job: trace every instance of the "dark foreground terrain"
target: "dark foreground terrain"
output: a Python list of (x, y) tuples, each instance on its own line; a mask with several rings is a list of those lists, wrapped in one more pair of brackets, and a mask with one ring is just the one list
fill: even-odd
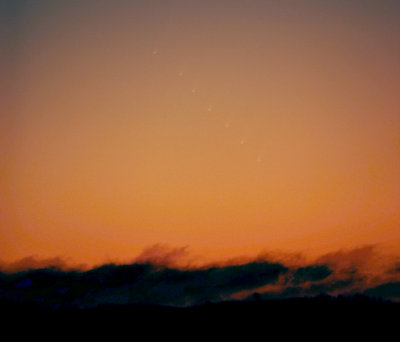
[(152, 322), (172, 323), (180, 322), (179, 324), (198, 322), (202, 324), (215, 324), (252, 322), (256, 324), (272, 325), (285, 323), (320, 324), (352, 324), (360, 321), (371, 324), (384, 323), (384, 324), (400, 326), (400, 303), (388, 301), (372, 299), (365, 296), (358, 295), (350, 297), (340, 297), (320, 296), (312, 298), (302, 298), (262, 300), (255, 298), (250, 300), (208, 303), (200, 305), (185, 307), (181, 307), (150, 305), (103, 305), (91, 308), (64, 308), (58, 309), (42, 308), (39, 304), (21, 303), (13, 301), (0, 301), (0, 314), (4, 317), (2, 321), (30, 321), (65, 322), (106, 323), (117, 322), (134, 322), (138, 324)]
[(11, 331), (13, 337), (19, 340), (45, 339), (54, 340), (107, 340), (112, 341), (139, 340), (156, 340), (211, 341), (215, 340), (228, 341), (240, 340), (245, 341), (305, 340), (309, 341), (354, 340), (364, 339), (382, 341), (396, 341), (400, 324), (400, 303), (373, 300), (366, 297), (358, 296), (351, 298), (335, 298), (322, 296), (317, 298), (304, 298), (257, 300), (211, 303), (184, 308), (180, 307), (145, 305), (104, 305), (89, 309), (62, 309), (54, 311), (25, 303), (1, 302), (0, 307), (0, 325), (3, 332)]
[[(303, 331), (307, 334), (315, 334), (322, 329), (323, 333), (318, 336), (320, 340), (345, 330), (368, 333), (374, 329), (380, 333), (397, 330), (400, 324), (400, 282), (390, 280), (357, 294), (349, 291), (359, 284), (361, 278), (351, 269), (346, 273), (336, 272), (327, 265), (321, 264), (302, 267), (288, 267), (282, 264), (261, 261), (238, 265), (183, 270), (148, 264), (106, 265), (86, 271), (64, 271), (53, 268), (30, 270), (12, 273), (0, 273), (0, 328), (12, 330), (14, 339), (20, 334), (52, 332), (52, 339), (59, 339), (71, 331), (86, 331), (91, 335), (102, 335), (106, 329), (115, 334), (122, 332), (131, 339), (137, 339), (139, 330), (150, 336), (160, 335), (182, 334), (185, 330), (185, 340), (193, 340), (198, 334), (217, 329), (222, 332), (225, 341), (228, 335), (235, 337), (239, 330), (247, 335), (256, 331), (265, 339), (271, 338), (271, 332), (280, 335), (279, 339)], [(242, 291), (256, 289), (279, 281), (282, 286), (278, 292), (253, 293), (246, 299), (234, 301), (223, 301)], [(335, 297), (324, 294), (340, 290), (348, 294)], [(74, 333), (73, 340), (79, 336)]]

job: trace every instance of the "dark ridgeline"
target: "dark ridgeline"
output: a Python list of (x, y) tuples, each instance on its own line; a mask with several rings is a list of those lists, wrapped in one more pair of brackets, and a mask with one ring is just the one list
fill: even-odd
[(367, 329), (379, 326), (397, 327), (400, 316), (400, 303), (370, 298), (362, 295), (332, 297), (323, 295), (312, 298), (273, 299), (267, 300), (259, 299), (256, 294), (246, 300), (209, 303), (185, 307), (177, 307), (171, 306), (130, 304), (118, 305), (102, 305), (90, 308), (68, 308), (56, 309), (44, 308), (37, 304), (12, 301), (1, 301), (0, 306), (0, 313), (3, 317), (3, 323), (12, 322), (28, 322), (32, 324), (45, 324), (51, 327), (62, 327), (79, 325), (97, 327), (119, 325), (141, 328), (145, 325), (156, 326), (170, 326), (182, 329), (193, 327), (204, 329), (214, 326), (221, 328), (226, 327), (233, 335), (236, 328), (245, 326), (266, 329), (272, 331), (289, 329), (288, 334), (293, 327), (308, 327), (312, 329), (319, 327), (323, 327), (335, 330), (346, 327)]
[[(210, 325), (229, 328), (231, 332), (244, 325), (256, 328), (288, 331), (294, 326), (310, 327), (321, 326), (333, 329), (339, 325), (350, 326), (358, 322), (371, 328), (382, 322), (385, 326), (397, 326), (400, 316), (400, 303), (391, 300), (400, 299), (400, 282), (388, 282), (366, 290), (362, 293), (347, 291), (360, 279), (352, 273), (350, 279), (335, 278), (334, 271), (326, 265), (310, 265), (306, 267), (290, 268), (278, 263), (252, 262), (246, 264), (183, 270), (147, 264), (115, 265), (106, 265), (87, 271), (63, 271), (53, 268), (30, 270), (13, 273), (0, 273), (0, 314), (3, 318), (0, 322), (7, 327), (7, 322), (32, 323), (36, 326), (58, 327), (63, 330), (74, 325), (88, 325), (99, 328), (113, 324), (140, 327), (151, 324), (157, 325), (161, 324), (181, 328), (191, 326), (195, 329), (202, 329)], [(280, 291), (249, 294), (247, 298), (240, 300), (226, 300), (236, 293), (250, 293), (263, 286), (280, 284)], [(347, 295), (331, 296), (326, 294), (343, 289)]]

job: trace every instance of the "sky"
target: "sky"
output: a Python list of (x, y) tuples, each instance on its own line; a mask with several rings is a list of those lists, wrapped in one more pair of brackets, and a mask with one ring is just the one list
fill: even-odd
[(132, 260), (150, 246), (185, 247), (195, 257), (210, 261), (269, 252), (301, 253), (315, 257), (340, 250), (376, 245), (387, 253), (400, 254), (400, 3), (396, 1), (121, 1), (22, 1), (1, 1), (0, 80), (0, 260), (8, 264), (32, 256), (39, 259), (60, 258), (70, 263), (91, 265)]

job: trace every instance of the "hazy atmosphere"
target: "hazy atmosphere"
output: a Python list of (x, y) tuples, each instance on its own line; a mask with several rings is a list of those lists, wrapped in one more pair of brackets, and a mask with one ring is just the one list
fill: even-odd
[[(318, 267), (313, 274), (299, 272), (307, 280), (344, 280), (342, 269), (352, 265), (366, 274), (378, 270), (386, 272), (357, 288), (362, 290), (399, 277), (400, 229), (400, 1), (119, 1), (1, 1), (1, 27), (0, 208), (0, 268), (17, 271), (54, 265), (87, 269), (105, 263), (149, 262), (166, 264), (164, 258), (173, 255), (173, 267), (189, 269), (194, 265), (230, 265), (265, 260), (275, 265), (267, 282), (257, 281), (249, 287), (257, 289), (273, 280), (280, 292), (284, 277), (298, 285), (293, 274), (300, 267)], [(226, 293), (241, 296), (248, 287), (240, 285)], [(220, 281), (211, 273), (212, 283)], [(368, 259), (368, 266), (359, 264)]]

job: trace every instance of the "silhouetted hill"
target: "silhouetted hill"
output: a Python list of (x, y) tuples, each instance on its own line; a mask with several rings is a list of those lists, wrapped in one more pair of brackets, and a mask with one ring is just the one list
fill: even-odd
[(244, 320), (252, 320), (256, 321), (265, 320), (275, 321), (284, 320), (292, 320), (320, 322), (326, 320), (363, 319), (398, 319), (400, 312), (400, 303), (374, 299), (361, 295), (356, 295), (349, 297), (338, 296), (340, 297), (321, 296), (310, 298), (300, 298), (261, 300), (255, 296), (251, 299), (239, 301), (233, 301), (210, 303), (185, 307), (181, 307), (157, 305), (101, 305), (90, 308), (71, 308), (51, 309), (42, 307), (36, 303), (21, 302), (8, 300), (0, 302), (0, 314), (5, 314), (8, 318), (21, 319), (47, 319), (70, 320), (83, 319), (87, 321), (118, 320), (122, 321), (129, 320), (141, 321), (152, 320), (165, 320), (172, 321), (178, 319), (182, 321), (196, 319), (239, 321)]

